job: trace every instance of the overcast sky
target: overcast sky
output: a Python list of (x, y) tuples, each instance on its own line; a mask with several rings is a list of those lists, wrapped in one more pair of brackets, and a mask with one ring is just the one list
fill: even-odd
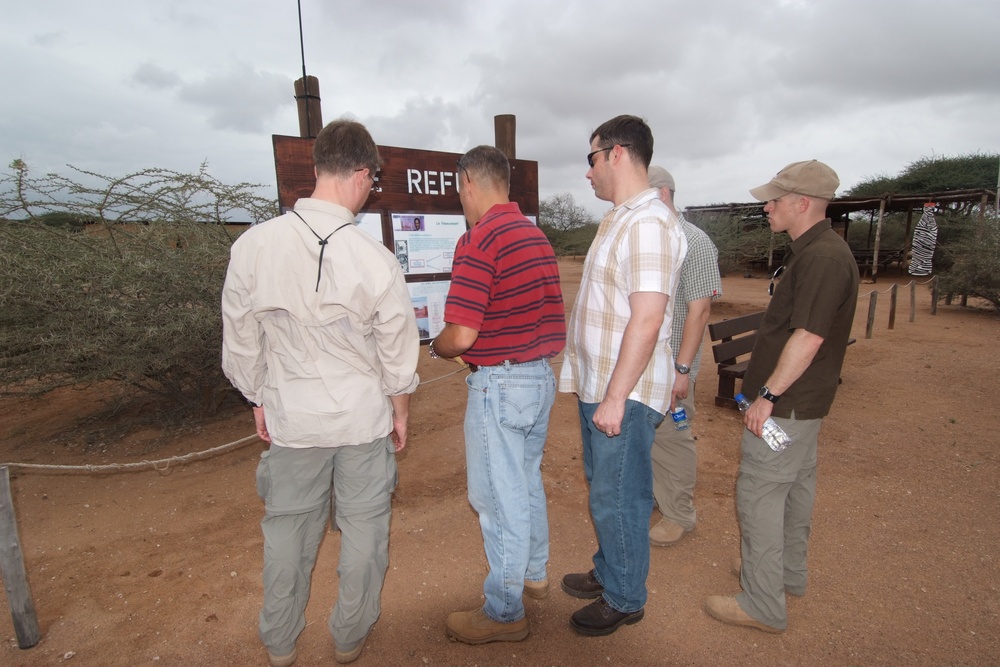
[[(595, 198), (585, 177), (589, 135), (598, 124), (623, 112), (645, 117), (655, 133), (654, 161), (675, 174), (680, 206), (750, 200), (747, 190), (765, 182), (787, 163), (816, 157), (838, 170), (844, 190), (876, 174), (894, 174), (919, 157), (1000, 151), (1000, 3), (995, 0), (757, 0), (571, 2), (566, 0), (302, 0), (307, 73), (320, 79), (324, 122), (347, 114), (366, 124), (379, 144), (457, 152), (494, 140), (494, 115), (517, 115), (517, 157), (538, 161), (541, 198), (567, 191), (595, 215), (609, 207)], [(163, 2), (38, 0), (5, 4), (0, 29), (0, 159), (24, 159), (34, 173), (71, 173), (66, 164), (116, 177), (150, 166), (193, 172), (207, 159), (210, 173), (224, 183), (259, 182), (266, 196), (276, 196), (271, 134), (298, 135), (293, 82), (302, 75), (297, 6), (294, 0), (168, 0)]]

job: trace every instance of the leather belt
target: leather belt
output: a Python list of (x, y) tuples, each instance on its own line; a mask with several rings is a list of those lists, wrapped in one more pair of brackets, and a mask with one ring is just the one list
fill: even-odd
[(476, 364), (469, 362), (465, 362), (470, 371), (474, 373), (483, 368), (506, 366), (515, 366), (533, 363), (545, 359), (544, 357), (522, 362), (517, 362), (509, 360), (505, 360), (494, 365), (486, 366)]

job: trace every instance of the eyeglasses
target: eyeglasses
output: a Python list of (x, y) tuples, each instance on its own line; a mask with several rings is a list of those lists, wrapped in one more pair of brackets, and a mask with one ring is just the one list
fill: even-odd
[(464, 170), (468, 176), (468, 171), (462, 164), (461, 159), (456, 162), (457, 168), (457, 173), (456, 171), (457, 178), (456, 187), (456, 191), (460, 192), (461, 190), (462, 173)]
[(775, 285), (779, 282), (780, 278), (784, 271), (786, 267), (784, 265), (780, 265), (775, 271), (771, 279), (770, 283), (768, 287), (768, 292), (769, 296), (773, 296)]
[[(587, 155), (587, 161), (589, 165), (592, 169), (595, 165), (593, 158), (595, 154), (607, 151), (613, 150), (615, 147), (615, 145), (609, 147), (596, 150), (592, 152)], [(626, 147), (630, 147), (632, 144), (619, 144), (616, 146)]]
[(367, 178), (371, 179), (372, 183), (370, 190), (372, 192), (380, 193), (383, 190), (379, 184), (379, 177), (377, 176), (375, 171), (368, 167), (360, 168), (353, 170), (356, 172), (365, 171), (369, 171), (366, 175)]

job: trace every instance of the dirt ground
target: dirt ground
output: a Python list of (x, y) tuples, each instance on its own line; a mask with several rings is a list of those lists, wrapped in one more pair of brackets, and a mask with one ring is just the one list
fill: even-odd
[[(897, 273), (864, 285), (838, 397), (821, 433), (818, 494), (810, 552), (810, 584), (805, 598), (789, 598), (789, 631), (779, 636), (719, 624), (702, 610), (705, 595), (737, 592), (739, 584), (727, 565), (739, 547), (734, 498), (741, 426), (736, 412), (714, 406), (716, 375), (710, 352), (700, 375), (695, 430), (699, 440), (698, 528), (675, 547), (653, 548), (645, 620), (605, 638), (582, 638), (569, 628), (568, 616), (582, 604), (557, 589), (564, 573), (587, 570), (596, 544), (588, 510), (574, 397), (561, 394), (555, 404), (543, 469), (551, 528), (550, 595), (542, 601), (525, 600), (532, 633), (525, 641), (472, 647), (447, 640), (443, 621), (450, 611), (478, 607), (486, 565), (477, 519), (466, 499), (462, 426), (465, 401), (464, 374), (448, 363), (421, 355), (422, 384), (413, 400), (410, 445), (400, 456), (383, 610), (357, 665), (996, 665), (1000, 654), (1000, 511), (1000, 458), (991, 425), (1000, 411), (1000, 376), (996, 351), (1000, 319), (986, 310), (941, 305), (932, 317), (927, 287), (917, 288), (915, 322), (909, 322), (909, 288), (901, 289), (894, 330), (888, 330), (889, 284), (911, 280)], [(266, 653), (255, 636), (261, 598), (262, 505), (255, 493), (254, 470), (263, 443), (254, 440), (228, 453), (161, 471), (54, 474), (13, 468), (14, 505), (42, 638), (35, 648), (19, 650), (6, 604), (0, 612), (0, 666), (267, 665)], [(53, 444), (51, 431), (97, 405), (88, 393), (64, 391), (38, 402), (0, 400), (0, 462), (76, 465), (151, 460), (209, 449), (253, 434), (250, 410), (171, 438), (145, 431), (112, 448), (93, 443)], [(334, 664), (326, 618), (335, 599), (339, 533), (328, 533), (320, 551), (297, 666)], [(758, 309), (765, 305), (767, 279), (727, 276), (712, 322)], [(575, 297), (582, 264), (561, 262), (568, 305)], [(873, 338), (864, 338), (870, 291), (879, 290)]]

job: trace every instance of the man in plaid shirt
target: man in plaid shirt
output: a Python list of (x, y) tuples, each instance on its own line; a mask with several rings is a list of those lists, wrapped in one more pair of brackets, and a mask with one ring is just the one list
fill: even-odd
[(597, 599), (572, 615), (571, 626), (582, 635), (597, 636), (610, 634), (622, 625), (640, 622), (644, 613), (650, 547), (648, 529), (652, 503), (651, 448), (655, 430), (670, 406), (674, 369), (669, 343), (672, 306), (687, 245), (680, 223), (649, 185), (647, 171), (653, 152), (653, 136), (647, 124), (639, 117), (622, 115), (605, 122), (592, 133), (588, 176), (597, 197), (615, 206), (604, 217), (586, 259), (580, 290), (569, 322), (566, 355), (561, 374), (559, 390), (577, 394), (581, 426), (585, 474), (590, 487), (590, 508), (599, 544), (590, 572), (565, 575), (561, 588), (573, 597)]

